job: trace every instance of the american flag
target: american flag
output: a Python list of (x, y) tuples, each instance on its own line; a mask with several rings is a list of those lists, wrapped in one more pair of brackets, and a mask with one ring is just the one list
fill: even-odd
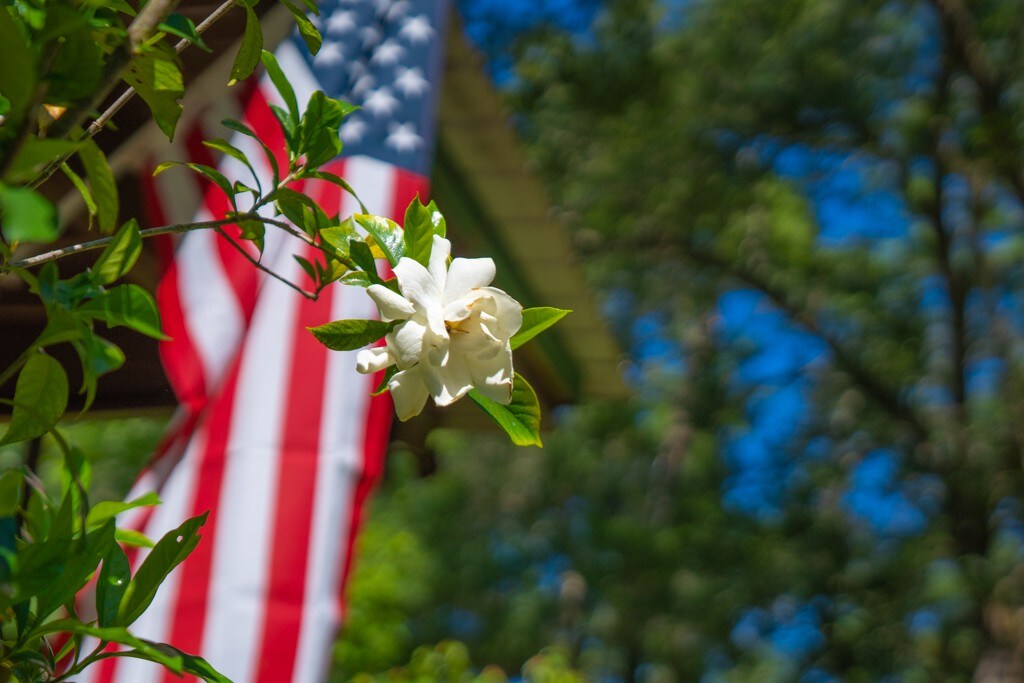
[[(157, 294), (166, 333), (173, 338), (160, 349), (165, 368), (181, 404), (166, 444), (129, 496), (156, 489), (164, 503), (157, 508), (135, 511), (120, 522), (156, 539), (189, 517), (210, 511), (198, 549), (166, 580), (149, 610), (131, 627), (136, 634), (203, 656), (235, 683), (314, 683), (326, 678), (332, 642), (343, 611), (343, 590), (351, 568), (354, 542), (368, 496), (380, 474), (392, 412), (388, 397), (369, 398), (377, 378), (356, 374), (354, 353), (328, 352), (304, 328), (337, 319), (374, 317), (377, 311), (363, 291), (332, 285), (314, 302), (258, 272), (225, 237), (199, 230), (179, 241)], [(310, 57), (297, 33), (278, 45), (274, 54), (303, 103), (315, 89), (362, 106), (341, 128), (346, 154), (324, 168), (348, 179), (369, 211), (400, 220), (414, 194), (425, 195), (431, 160), (446, 3), (441, 0), (330, 0), (320, 5), (324, 43), (317, 57)], [(216, 121), (239, 114), (286, 163), (283, 137), (267, 104), (283, 104), (265, 75), (244, 103), (221, 97), (177, 137), (168, 156), (216, 165), (201, 140), (225, 134)], [(153, 225), (216, 218), (230, 208), (223, 194), (184, 173), (167, 172), (145, 185)], [(155, 683), (180, 680), (157, 666), (137, 659), (112, 657), (93, 666), (76, 679), (84, 683)], [(300, 243), (269, 227), (262, 262), (291, 281), (302, 282), (304, 275), (292, 255), (314, 258)], [(330, 214), (359, 212), (357, 201), (333, 185), (316, 180), (302, 187)], [(257, 142), (237, 134), (229, 141), (246, 152), (267, 185), (271, 175)], [(229, 178), (246, 178), (244, 166), (226, 157), (218, 165)], [(147, 551), (129, 554), (136, 568)]]

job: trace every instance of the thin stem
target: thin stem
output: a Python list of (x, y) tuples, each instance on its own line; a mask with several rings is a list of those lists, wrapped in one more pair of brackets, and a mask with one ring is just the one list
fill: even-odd
[(215, 230), (230, 243), (229, 244), (233, 247), (256, 268), (296, 291), (306, 298), (315, 301), (318, 299), (318, 295), (307, 291), (295, 284), (263, 265), (259, 260), (255, 258), (243, 247), (235, 241), (219, 227)]
[[(122, 108), (133, 98), (136, 93), (135, 89), (129, 86), (110, 106), (100, 114), (75, 141), (80, 142), (90, 139), (100, 132), (113, 117)], [(235, 4), (235, 0), (226, 0), (195, 28), (200, 35), (226, 14)], [(61, 164), (65, 162), (72, 156), (73, 152), (62, 155), (51, 162), (29, 186), (36, 188), (49, 179)], [(192, 43), (182, 38), (174, 47), (176, 54), (179, 54)], [(94, 103), (93, 108), (101, 102), (102, 98)], [(63, 130), (64, 134), (71, 128), (66, 126)], [(103, 97), (110, 91), (108, 87)], [(122, 70), (127, 62), (121, 65)]]
[[(141, 230), (139, 234), (143, 238), (169, 234), (178, 234), (203, 229), (210, 229), (245, 221), (254, 220), (277, 227), (311, 245), (315, 245), (315, 241), (303, 232), (297, 230), (286, 222), (267, 217), (252, 212), (245, 214), (238, 214), (222, 219), (192, 223), (174, 224)], [(114, 236), (109, 236), (61, 248), (1, 265), (0, 270), (11, 268), (29, 268), (87, 251), (103, 248), (113, 240)]]

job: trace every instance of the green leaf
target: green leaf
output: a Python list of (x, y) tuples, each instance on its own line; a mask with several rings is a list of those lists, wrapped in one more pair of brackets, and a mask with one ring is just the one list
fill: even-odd
[(317, 55), (322, 43), (322, 38), (320, 33), (302, 10), (297, 7), (287, 0), (280, 0), (293, 16), (300, 34), (304, 41), (309, 51), (313, 55)]
[(8, 114), (11, 109), (11, 104), (10, 100), (2, 95), (0, 95), (0, 116), (4, 116)]
[(533, 389), (521, 375), (516, 373), (514, 379), (512, 402), (508, 405), (503, 405), (482, 395), (475, 389), (470, 390), (469, 395), (508, 435), (513, 443), (520, 446), (542, 446), (540, 435), (540, 424), (541, 414), (538, 399)]
[(158, 29), (165, 32), (186, 40), (192, 44), (207, 52), (211, 52), (211, 49), (206, 45), (193, 20), (179, 13), (173, 13), (163, 22), (158, 25)]
[(19, 242), (28, 242), (49, 243), (56, 239), (59, 235), (56, 211), (50, 201), (38, 193), (27, 188), (7, 187), (0, 183), (0, 230), (8, 243)]
[(112, 343), (95, 335), (89, 335), (71, 343), (81, 359), (83, 374), (83, 384), (81, 389), (86, 395), (83, 412), (90, 407), (94, 399), (99, 377), (120, 368), (124, 363), (125, 357), (121, 349)]
[(403, 231), (406, 255), (425, 266), (428, 264), (435, 232), (431, 211), (420, 202), (418, 195), (410, 203), (406, 209)]
[(156, 544), (144, 534), (140, 532), (128, 529), (117, 529), (115, 533), (115, 538), (117, 542), (129, 546), (151, 548)]
[(359, 349), (384, 337), (394, 326), (393, 322), (387, 323), (375, 320), (340, 320), (331, 322), (321, 326), (307, 328), (320, 342), (328, 348), (337, 351), (345, 351)]
[(406, 256), (406, 245), (402, 228), (395, 222), (385, 217), (365, 214), (355, 214), (353, 218), (357, 224), (364, 228), (373, 238), (382, 251), (392, 267), (396, 266), (401, 257)]
[(280, 176), (280, 170), (276, 155), (270, 149), (262, 139), (250, 128), (243, 123), (232, 119), (225, 119), (221, 121), (224, 126), (234, 131), (245, 135), (257, 141), (263, 149), (266, 158), (272, 169), (273, 185), (275, 187), (279, 184)]
[[(62, 571), (33, 593), (37, 598), (36, 618), (44, 619), (70, 600), (81, 590), (95, 571), (101, 559), (107, 555), (114, 544), (114, 523), (111, 519), (106, 525), (88, 534), (82, 539), (58, 539), (28, 546), (22, 553), (22, 563), (19, 567), (19, 598), (24, 597), (22, 593), (29, 578), (31, 585), (38, 586), (36, 580), (45, 563), (47, 572), (55, 560)], [(24, 555), (38, 545), (55, 544), (55, 548), (27, 562)]]
[(288, 108), (294, 126), (298, 125), (300, 117), (296, 95), (287, 77), (280, 67), (273, 53), (269, 51), (263, 50), (261, 56), (261, 60), (268, 75)]
[(50, 356), (43, 353), (36, 353), (31, 356), (19, 375), (16, 385), (14, 399), (14, 407), (9, 427), (0, 441), (0, 445), (28, 440), (45, 434), (54, 426), (64, 413), (68, 399), (68, 380), (64, 370), (60, 363)]
[(338, 175), (324, 171), (308, 171), (301, 176), (304, 178), (312, 178), (327, 181), (340, 187), (350, 194), (359, 204), (362, 213), (368, 213), (367, 209), (357, 195), (355, 191), (350, 184)]
[(364, 241), (355, 239), (349, 239), (349, 254), (353, 262), (360, 267), (371, 284), (384, 284), (379, 276), (376, 269), (376, 264), (369, 246)]
[(59, 168), (69, 179), (81, 195), (86, 206), (89, 217), (89, 228), (91, 229), (93, 220), (97, 214), (97, 206), (89, 188), (84, 179), (72, 170), (66, 163), (62, 163)]
[(111, 327), (125, 326), (156, 339), (167, 339), (161, 329), (159, 314), (153, 297), (142, 287), (132, 284), (126, 284), (109, 289), (97, 297), (88, 301), (75, 310), (79, 312), (104, 321)]
[(91, 29), (78, 12), (67, 12), (69, 21), (51, 21), (54, 15), (48, 6), (47, 29), (60, 36), (61, 46), (44, 77), (47, 85), (46, 102), (51, 104), (68, 105), (89, 97), (100, 87), (103, 70), (104, 57)]
[(246, 22), (240, 47), (231, 70), (230, 79), (227, 85), (231, 86), (249, 77), (253, 72), (260, 60), (263, 44), (263, 34), (259, 19), (252, 7), (242, 4), (246, 14)]
[(110, 519), (123, 512), (140, 507), (160, 505), (161, 501), (155, 492), (149, 492), (130, 501), (102, 501), (91, 507), (87, 516), (86, 523), (87, 528), (91, 529), (101, 525)]
[(341, 152), (342, 146), (338, 131), (345, 115), (354, 109), (338, 101), (327, 97), (322, 91), (315, 91), (310, 97), (300, 125), (300, 135), (299, 152), (305, 154), (307, 167), (314, 169), (338, 156)]
[(13, 516), (17, 509), (22, 504), (23, 493), (24, 473), (19, 469), (9, 469), (0, 474), (0, 518)]
[(203, 164), (175, 161), (166, 161), (157, 165), (153, 172), (154, 177), (175, 166), (183, 166), (202, 176), (216, 185), (221, 189), (232, 203), (234, 206), (234, 193), (232, 184), (221, 172), (214, 168)]
[(164, 535), (156, 544), (137, 571), (126, 591), (118, 611), (117, 622), (129, 626), (142, 614), (152, 601), (160, 585), (169, 573), (189, 555), (199, 542), (198, 530), (206, 521), (208, 513), (189, 519), (180, 526)]
[(391, 365), (385, 369), (383, 376), (378, 385), (371, 394), (371, 396), (378, 396), (386, 393), (389, 389), (389, 383), (390, 381), (398, 371), (397, 365)]
[(9, 103), (10, 109), (7, 115), (9, 124), (16, 125), (20, 122), (28, 107), (32, 98), (36, 83), (36, 75), (35, 58), (27, 37), (14, 20), (4, 4), (5, 11), (0, 14), (0, 43), (3, 47), (3, 57), (0, 61), (0, 93)]
[(510, 340), (510, 345), (513, 350), (518, 348), (528, 341), (556, 323), (573, 311), (549, 307), (536, 307), (522, 310), (523, 320), (521, 327)]
[(115, 543), (104, 558), (96, 586), (95, 600), (98, 623), (100, 627), (116, 626), (118, 609), (131, 578), (130, 567), (127, 557), (121, 547)]
[(84, 142), (78, 152), (79, 157), (83, 164), (86, 174), (97, 208), (97, 218), (100, 231), (105, 234), (111, 233), (117, 228), (119, 205), (119, 197), (115, 178), (106, 157), (95, 142), (90, 139)]
[(22, 147), (7, 172), (5, 179), (15, 183), (27, 183), (34, 179), (43, 166), (74, 151), (78, 148), (78, 143), (72, 141), (59, 139), (42, 139), (30, 137)]
[(205, 140), (202, 144), (207, 147), (221, 152), (226, 155), (239, 161), (249, 170), (262, 195), (262, 186), (258, 175), (246, 156), (242, 151), (225, 140), (219, 138), (215, 138), (210, 140)]
[(134, 57), (123, 75), (124, 80), (135, 89), (149, 107), (158, 126), (171, 141), (183, 108), (178, 101), (184, 94), (184, 82), (174, 54), (162, 49), (153, 47)]
[(142, 251), (142, 240), (137, 221), (133, 218), (124, 224), (115, 235), (94, 264), (92, 270), (103, 284), (109, 284), (121, 278), (132, 268)]
[(117, 643), (134, 649), (114, 652), (109, 656), (136, 658), (154, 662), (161, 665), (177, 675), (190, 674), (196, 676), (209, 683), (231, 683), (231, 681), (217, 671), (203, 658), (185, 653), (169, 645), (145, 640), (132, 635), (126, 628), (119, 626), (93, 626), (71, 618), (51, 621), (35, 631), (33, 635), (38, 636), (56, 633), (69, 633), (81, 636), (91, 636), (103, 643)]

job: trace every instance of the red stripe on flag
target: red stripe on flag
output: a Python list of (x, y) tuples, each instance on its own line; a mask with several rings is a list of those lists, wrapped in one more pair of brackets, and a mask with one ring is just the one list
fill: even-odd
[(278, 486), (273, 524), (270, 567), (267, 590), (272, 599), (267, 602), (256, 680), (268, 683), (290, 680), (293, 672), (302, 622), (317, 476), (323, 389), (329, 351), (304, 328), (329, 322), (334, 288), (327, 288), (316, 303), (304, 298), (299, 306), (287, 395), (285, 430), (281, 440), (284, 447), (278, 462)]
[(424, 177), (400, 168), (394, 168), (395, 177), (393, 198), (391, 210), (391, 215), (398, 223), (403, 223), (406, 209), (408, 205), (418, 193), (421, 202), (425, 204), (428, 200), (429, 183)]
[[(372, 398), (367, 402), (362, 458), (362, 470), (353, 496), (344, 561), (338, 594), (339, 598), (339, 608), (344, 614), (345, 600), (344, 592), (352, 569), (355, 552), (356, 539), (365, 515), (365, 507), (369, 496), (377, 485), (383, 471), (384, 462), (394, 410), (390, 395), (383, 394)], [(373, 383), (366, 388), (376, 387), (383, 377), (383, 371), (373, 376)]]
[[(240, 356), (235, 362), (219, 397), (210, 407), (210, 414), (206, 426), (208, 436), (197, 466), (197, 478), (191, 516), (210, 512), (202, 532), (202, 539), (179, 570), (181, 574), (172, 612), (171, 627), (165, 641), (186, 652), (200, 652), (205, 629), (213, 554), (217, 544), (215, 536), (218, 502), (220, 498), (226, 462), (240, 366)], [(180, 678), (167, 670), (163, 679), (165, 683), (180, 683)]]
[(279, 168), (286, 173), (289, 165), (289, 158), (284, 135), (276, 118), (271, 110), (262, 90), (257, 88), (248, 102), (245, 113), (245, 119), (264, 143), (274, 154)]

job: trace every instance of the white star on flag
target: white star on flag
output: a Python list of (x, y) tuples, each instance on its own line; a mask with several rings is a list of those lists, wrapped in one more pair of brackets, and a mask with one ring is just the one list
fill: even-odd
[(329, 41), (324, 43), (317, 55), (314, 57), (314, 61), (317, 66), (335, 66), (341, 64), (344, 60), (344, 48), (342, 43)]
[(334, 14), (327, 20), (327, 33), (338, 36), (344, 35), (353, 30), (357, 27), (353, 11), (342, 11)]
[(398, 74), (394, 81), (395, 87), (406, 97), (421, 96), (429, 90), (430, 86), (421, 69), (417, 67), (409, 68), (399, 67), (397, 71)]
[(365, 121), (354, 116), (348, 118), (342, 125), (339, 130), (339, 136), (345, 144), (356, 144), (361, 142), (366, 133), (368, 127)]
[(385, 117), (390, 116), (399, 104), (398, 100), (387, 87), (382, 87), (371, 92), (367, 97), (363, 103), (363, 108), (378, 117)]
[(370, 60), (372, 64), (388, 67), (398, 64), (401, 60), (406, 50), (396, 41), (389, 38), (379, 45), (374, 51)]
[(429, 19), (423, 15), (418, 16), (409, 18), (408, 17), (399, 31), (399, 35), (415, 45), (421, 44), (429, 41), (436, 32), (431, 25)]
[(390, 132), (385, 140), (385, 144), (401, 153), (416, 151), (423, 143), (423, 138), (415, 132), (415, 126), (411, 123), (405, 123), (403, 124), (392, 124), (389, 128)]

